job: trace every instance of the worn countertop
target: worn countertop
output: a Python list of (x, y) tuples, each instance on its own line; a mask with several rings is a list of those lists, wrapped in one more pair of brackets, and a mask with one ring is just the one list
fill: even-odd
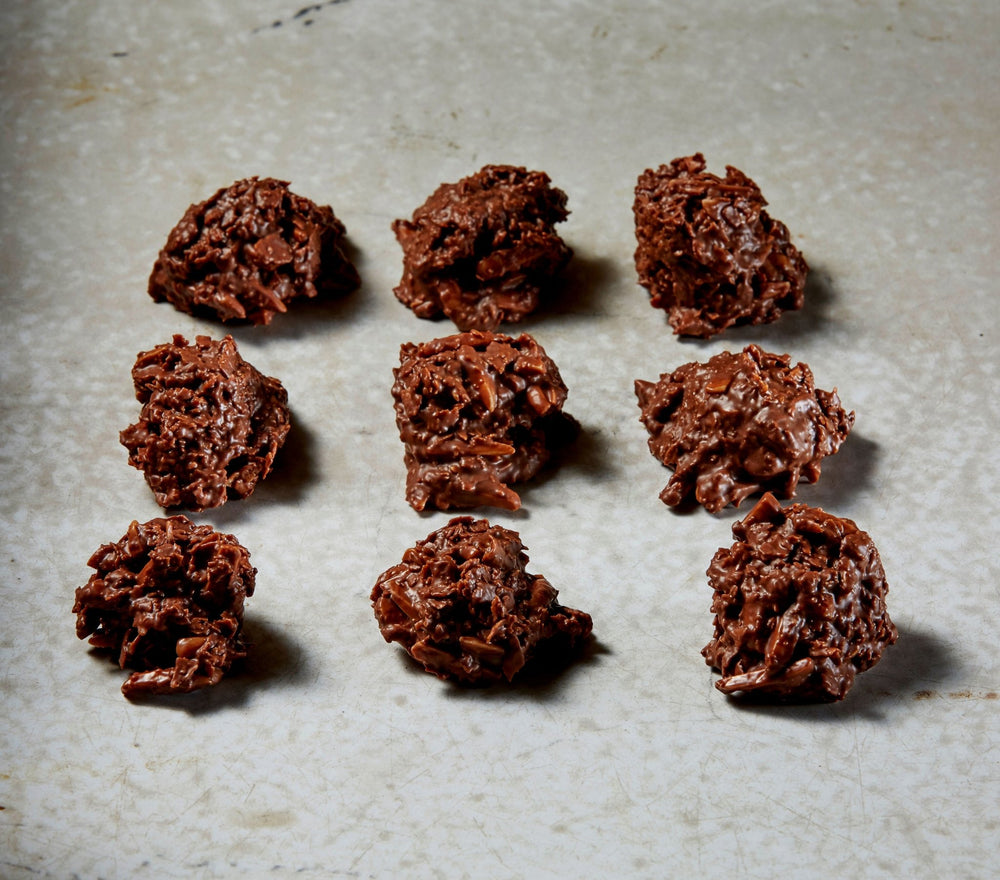
[[(996, 644), (1000, 573), (995, 558), (998, 410), (998, 8), (996, 2), (542, 2), (341, 2), (68, 0), (5, 3), (0, 11), (0, 698), (0, 875), (6, 878), (333, 877), (987, 877), (1000, 843), (1000, 673)], [(417, 671), (380, 637), (367, 596), (378, 574), (449, 515), (416, 515), (403, 500), (404, 473), (388, 390), (400, 343), (451, 333), (451, 325), (420, 321), (393, 298), (402, 260), (389, 223), (412, 212), (438, 184), (470, 174), (489, 161), (545, 170), (568, 195), (571, 218), (559, 228), (575, 251), (566, 296), (525, 324), (559, 365), (584, 434), (565, 463), (523, 490), (521, 512), (476, 511), (521, 532), (536, 571), (594, 618), (595, 648), (561, 675), (483, 690), (460, 690)], [(267, 327), (234, 330), (243, 357), (287, 386), (296, 427), (278, 469), (251, 498), (194, 517), (238, 536), (260, 571), (245, 625), (255, 646), (246, 669), (208, 692), (131, 704), (118, 692), (124, 674), (75, 638), (71, 605), (92, 550), (160, 511), (117, 437), (138, 413), (128, 373), (137, 353), (179, 334), (224, 332), (147, 298), (145, 284), (156, 253), (186, 206), (251, 173), (289, 179), (294, 191), (331, 206), (346, 225), (364, 286), (333, 305), (294, 309)], [(900, 640), (839, 705), (752, 708), (722, 696), (699, 652), (712, 634), (705, 569), (741, 511), (676, 515), (656, 499), (669, 474), (648, 453), (631, 383), (753, 341), (802, 361), (858, 415), (853, 435), (798, 498), (854, 520), (877, 541)], [(755, 179), (813, 268), (804, 311), (700, 343), (676, 339), (634, 278), (631, 194), (640, 171), (698, 150), (716, 173), (731, 163)]]

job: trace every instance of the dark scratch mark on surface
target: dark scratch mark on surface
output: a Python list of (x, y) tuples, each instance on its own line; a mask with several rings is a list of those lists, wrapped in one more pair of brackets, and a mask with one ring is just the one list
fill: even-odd
[(320, 12), (327, 7), (339, 5), (349, 2), (346, 0), (326, 0), (324, 2), (307, 5), (302, 7), (289, 17), (284, 19), (277, 19), (267, 25), (254, 28), (252, 32), (257, 33), (264, 30), (281, 28), (286, 23), (296, 22), (305, 27), (311, 26), (315, 21), (314, 14)]
[(945, 694), (941, 694), (933, 690), (918, 690), (913, 695), (914, 700), (925, 700), (946, 697), (953, 700), (980, 700), (993, 701), (998, 699), (998, 693), (993, 691), (985, 692), (975, 692), (971, 690), (954, 691), (950, 691)]

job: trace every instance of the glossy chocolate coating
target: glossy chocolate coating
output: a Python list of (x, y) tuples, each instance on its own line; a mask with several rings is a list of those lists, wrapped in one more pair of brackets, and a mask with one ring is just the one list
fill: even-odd
[(422, 318), (448, 317), (460, 329), (496, 330), (502, 322), (516, 322), (534, 310), (572, 254), (553, 227), (568, 216), (565, 193), (551, 186), (547, 174), (514, 166), (490, 165), (454, 184), (443, 184), (406, 220), (395, 220), (392, 228), (404, 252), (402, 279), (394, 291), (398, 299)]
[(791, 367), (788, 355), (775, 355), (750, 344), (740, 353), (721, 352), (706, 363), (691, 362), (661, 376), (657, 382), (636, 380), (635, 388), (652, 455), (675, 471), (659, 498), (672, 507), (695, 501), (713, 513), (730, 504), (737, 506), (748, 496), (766, 489), (792, 498), (800, 479), (813, 483), (819, 476), (821, 459), (836, 452), (854, 424), (854, 413), (845, 412), (836, 393), (815, 388), (811, 370), (802, 362)]
[(484, 331), (469, 331), (420, 344), (406, 343), (400, 347), (400, 366), (394, 370), (393, 398), (407, 472), (406, 499), (415, 510), (469, 508), (483, 505), (517, 510), (521, 499), (507, 484), (528, 480), (535, 476), (557, 448), (569, 440), (578, 428), (576, 421), (561, 411), (568, 393), (555, 364), (533, 338), (525, 333), (516, 338)]
[(699, 153), (644, 172), (638, 179), (633, 207), (637, 243), (635, 262), (640, 284), (648, 289), (651, 305), (665, 310), (674, 333), (707, 338), (731, 326), (773, 322), (783, 311), (802, 308), (808, 266), (799, 251), (790, 243), (787, 228), (764, 210), (766, 203), (756, 184), (739, 170), (728, 165), (725, 179), (705, 171), (704, 157)]
[(727, 694), (739, 692), (792, 701), (829, 701), (843, 699), (858, 674), (872, 667), (899, 635), (886, 610), (887, 585), (880, 557), (871, 537), (851, 521), (799, 503), (782, 509), (773, 495), (767, 493), (741, 522), (733, 524), (734, 545), (717, 551), (707, 572), (713, 593), (714, 637), (702, 651), (707, 663), (723, 673), (715, 687)]
[(385, 641), (399, 643), (425, 670), (443, 678), (466, 684), (485, 684), (504, 679), (508, 681), (545, 647), (547, 657), (565, 656), (590, 635), (593, 624), (588, 614), (558, 604), (557, 592), (544, 577), (525, 572), (528, 557), (517, 533), (470, 517), (457, 517), (405, 552), (401, 562), (380, 575), (371, 594), (374, 612)]
[(268, 324), (276, 313), (284, 313), (292, 300), (347, 292), (359, 286), (359, 276), (343, 249), (346, 230), (329, 206), (321, 206), (291, 192), (286, 181), (251, 176), (219, 190), (209, 199), (190, 206), (171, 233), (155, 264), (148, 283), (148, 293), (156, 302), (168, 301), (182, 312), (228, 321)]
[(245, 598), (254, 593), (256, 570), (250, 564), (248, 551), (231, 535), (222, 534), (205, 525), (196, 525), (182, 515), (131, 523), (126, 534), (117, 542), (102, 545), (87, 562), (95, 571), (87, 583), (76, 590), (73, 611), (77, 616), (76, 634), (94, 646), (109, 651), (121, 667), (135, 670), (121, 688), (125, 696), (187, 692), (218, 683), (234, 662), (246, 655), (241, 635)]
[(185, 338), (176, 334), (171, 342), (139, 354), (132, 371), (137, 398), (142, 404), (139, 421), (121, 432), (120, 441), (129, 450), (129, 463), (142, 471), (159, 504), (165, 508), (183, 507), (195, 511), (222, 505), (229, 497), (244, 498), (251, 494), (259, 481), (265, 477), (291, 426), (286, 391), (278, 380), (263, 375), (241, 357), (231, 335), (217, 342), (200, 335), (190, 346)]

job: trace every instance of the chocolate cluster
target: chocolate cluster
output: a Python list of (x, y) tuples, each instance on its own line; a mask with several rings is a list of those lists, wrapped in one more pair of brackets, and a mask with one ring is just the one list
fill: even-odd
[(149, 295), (157, 302), (167, 301), (183, 312), (228, 321), (268, 324), (276, 313), (285, 313), (291, 300), (344, 293), (360, 285), (357, 271), (344, 251), (345, 229), (329, 206), (321, 206), (290, 191), (286, 181), (251, 176), (219, 190), (207, 200), (190, 206), (169, 236), (154, 265), (148, 284)]
[(887, 585), (880, 557), (872, 539), (852, 521), (800, 503), (782, 509), (773, 495), (767, 493), (741, 522), (733, 524), (734, 545), (717, 551), (707, 572), (713, 592), (714, 636), (702, 652), (708, 664), (722, 673), (715, 687), (728, 694), (740, 692), (778, 700), (801, 701), (832, 701), (844, 698), (859, 673), (871, 668), (898, 636), (886, 608)]
[(403, 250), (403, 274), (395, 296), (422, 318), (449, 317), (459, 329), (495, 330), (503, 322), (516, 322), (534, 310), (572, 254), (553, 227), (567, 217), (565, 192), (551, 186), (547, 174), (507, 165), (490, 165), (456, 183), (441, 185), (413, 214), (411, 220), (396, 220), (392, 227)]
[(431, 674), (465, 684), (488, 684), (505, 678), (509, 682), (520, 669), (542, 652), (554, 662), (565, 658), (592, 633), (591, 616), (557, 603), (557, 592), (544, 577), (525, 572), (528, 557), (517, 533), (470, 517), (457, 517), (405, 552), (401, 562), (380, 575), (370, 596), (382, 635), (387, 642), (397, 642)]
[(787, 228), (764, 210), (766, 203), (757, 185), (738, 169), (728, 166), (725, 179), (705, 171), (705, 158), (699, 153), (644, 172), (638, 179), (633, 207), (637, 243), (635, 262), (640, 284), (648, 289), (651, 305), (665, 310), (675, 334), (708, 338), (731, 326), (772, 322), (784, 311), (802, 308), (808, 265), (798, 250), (790, 243)]
[(843, 410), (837, 393), (816, 389), (811, 371), (804, 363), (791, 366), (789, 356), (770, 353), (752, 344), (739, 353), (722, 352), (703, 363), (691, 362), (661, 376), (657, 382), (636, 380), (635, 389), (651, 453), (674, 472), (659, 498), (672, 507), (695, 501), (714, 513), (730, 504), (737, 506), (748, 496), (766, 489), (791, 498), (800, 479), (813, 483), (819, 477), (823, 458), (836, 452), (854, 424), (854, 413)]
[(241, 357), (231, 335), (218, 342), (201, 335), (190, 345), (184, 337), (176, 334), (171, 342), (139, 354), (132, 371), (136, 395), (142, 405), (139, 421), (120, 432), (120, 442), (129, 450), (129, 463), (142, 471), (159, 504), (165, 508), (183, 507), (196, 511), (219, 506), (230, 497), (246, 498), (266, 475), (291, 426), (286, 391), (278, 380), (263, 375)]
[(465, 508), (483, 505), (515, 510), (520, 506), (520, 498), (507, 484), (529, 480), (536, 475), (555, 450), (572, 438), (579, 425), (561, 410), (568, 394), (556, 365), (533, 338), (525, 333), (515, 338), (484, 331), (470, 331), (419, 344), (407, 343), (400, 347), (400, 366), (394, 370), (392, 393), (407, 473), (406, 499), (415, 510)]
[(76, 590), (73, 611), (77, 616), (76, 633), (95, 647), (109, 651), (122, 669), (135, 669), (121, 688), (126, 697), (191, 691), (217, 683), (235, 662), (247, 653), (241, 636), (245, 599), (254, 592), (256, 569), (251, 566), (248, 551), (231, 535), (222, 534), (205, 525), (196, 525), (182, 515), (131, 524), (119, 542), (102, 545), (87, 562), (95, 571), (87, 583)]

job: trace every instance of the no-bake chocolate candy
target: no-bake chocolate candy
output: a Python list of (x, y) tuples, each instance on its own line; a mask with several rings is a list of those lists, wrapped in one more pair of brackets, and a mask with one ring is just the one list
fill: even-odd
[(406, 499), (415, 510), (465, 508), (487, 505), (514, 510), (520, 506), (520, 498), (507, 484), (532, 479), (549, 459), (553, 450), (568, 441), (578, 428), (576, 421), (561, 411), (568, 393), (555, 364), (533, 338), (525, 333), (516, 338), (484, 331), (470, 331), (420, 344), (406, 343), (400, 347), (400, 366), (394, 370), (392, 393), (407, 472)]
[(321, 206), (291, 192), (286, 181), (251, 176), (219, 190), (209, 199), (190, 206), (171, 233), (153, 268), (148, 285), (149, 295), (157, 302), (167, 301), (183, 312), (222, 320), (267, 324), (276, 313), (284, 313), (292, 299), (344, 293), (359, 286), (359, 275), (344, 252), (345, 227), (328, 206)]
[(375, 616), (386, 642), (398, 642), (423, 668), (441, 678), (467, 684), (485, 684), (504, 679), (508, 681), (545, 647), (547, 657), (565, 657), (591, 634), (592, 626), (590, 615), (558, 604), (557, 592), (544, 577), (525, 572), (528, 557), (517, 533), (470, 517), (457, 517), (405, 552), (402, 561), (380, 575), (371, 594)]
[(674, 333), (707, 338), (731, 326), (772, 322), (785, 310), (801, 309), (808, 266), (798, 250), (790, 243), (787, 228), (764, 210), (766, 203), (757, 185), (739, 170), (728, 165), (725, 179), (705, 171), (704, 157), (699, 153), (644, 172), (638, 179), (633, 207), (637, 244), (635, 262), (640, 284), (648, 289), (651, 305), (665, 310)]
[(235, 661), (245, 657), (246, 650), (241, 635), (245, 599), (254, 592), (256, 571), (250, 564), (248, 551), (231, 535), (222, 534), (205, 525), (196, 525), (182, 515), (131, 524), (119, 542), (102, 545), (87, 562), (95, 571), (87, 583), (76, 590), (73, 611), (77, 616), (76, 634), (94, 646), (111, 652), (121, 669), (135, 669), (121, 688), (125, 696), (186, 692), (218, 683)]
[(243, 360), (231, 335), (217, 342), (200, 335), (191, 346), (184, 337), (176, 334), (171, 342), (139, 354), (132, 371), (137, 398), (142, 405), (139, 421), (121, 432), (120, 441), (129, 450), (129, 463), (142, 471), (159, 504), (164, 508), (183, 507), (196, 511), (218, 506), (231, 497), (246, 498), (266, 475), (290, 428), (286, 391), (277, 379), (265, 376)]
[(730, 504), (738, 506), (747, 496), (766, 489), (787, 497), (793, 497), (800, 478), (813, 483), (819, 476), (821, 459), (836, 452), (854, 424), (854, 413), (845, 412), (836, 393), (815, 388), (812, 373), (805, 364), (790, 365), (790, 357), (767, 352), (752, 344), (739, 353), (720, 352), (705, 363), (691, 362), (661, 376), (657, 382), (636, 380), (635, 389), (651, 453), (674, 472), (659, 498), (672, 507), (694, 500), (713, 513)]
[(411, 220), (396, 220), (392, 227), (404, 253), (402, 278), (394, 294), (421, 318), (448, 317), (461, 329), (495, 330), (503, 322), (516, 322), (534, 310), (572, 254), (553, 227), (568, 216), (565, 193), (551, 186), (547, 174), (507, 165), (490, 165), (454, 184), (442, 184), (413, 215)]
[(851, 521), (799, 503), (782, 509), (773, 495), (766, 493), (743, 521), (733, 524), (734, 545), (717, 551), (707, 572), (714, 594), (711, 608), (715, 624), (715, 635), (702, 652), (708, 664), (723, 674), (715, 687), (728, 694), (740, 692), (761, 695), (769, 699), (796, 701), (832, 701), (844, 698), (857, 675), (877, 663), (886, 647), (897, 641), (897, 631), (888, 614), (885, 602), (888, 587), (879, 554), (871, 538)]

